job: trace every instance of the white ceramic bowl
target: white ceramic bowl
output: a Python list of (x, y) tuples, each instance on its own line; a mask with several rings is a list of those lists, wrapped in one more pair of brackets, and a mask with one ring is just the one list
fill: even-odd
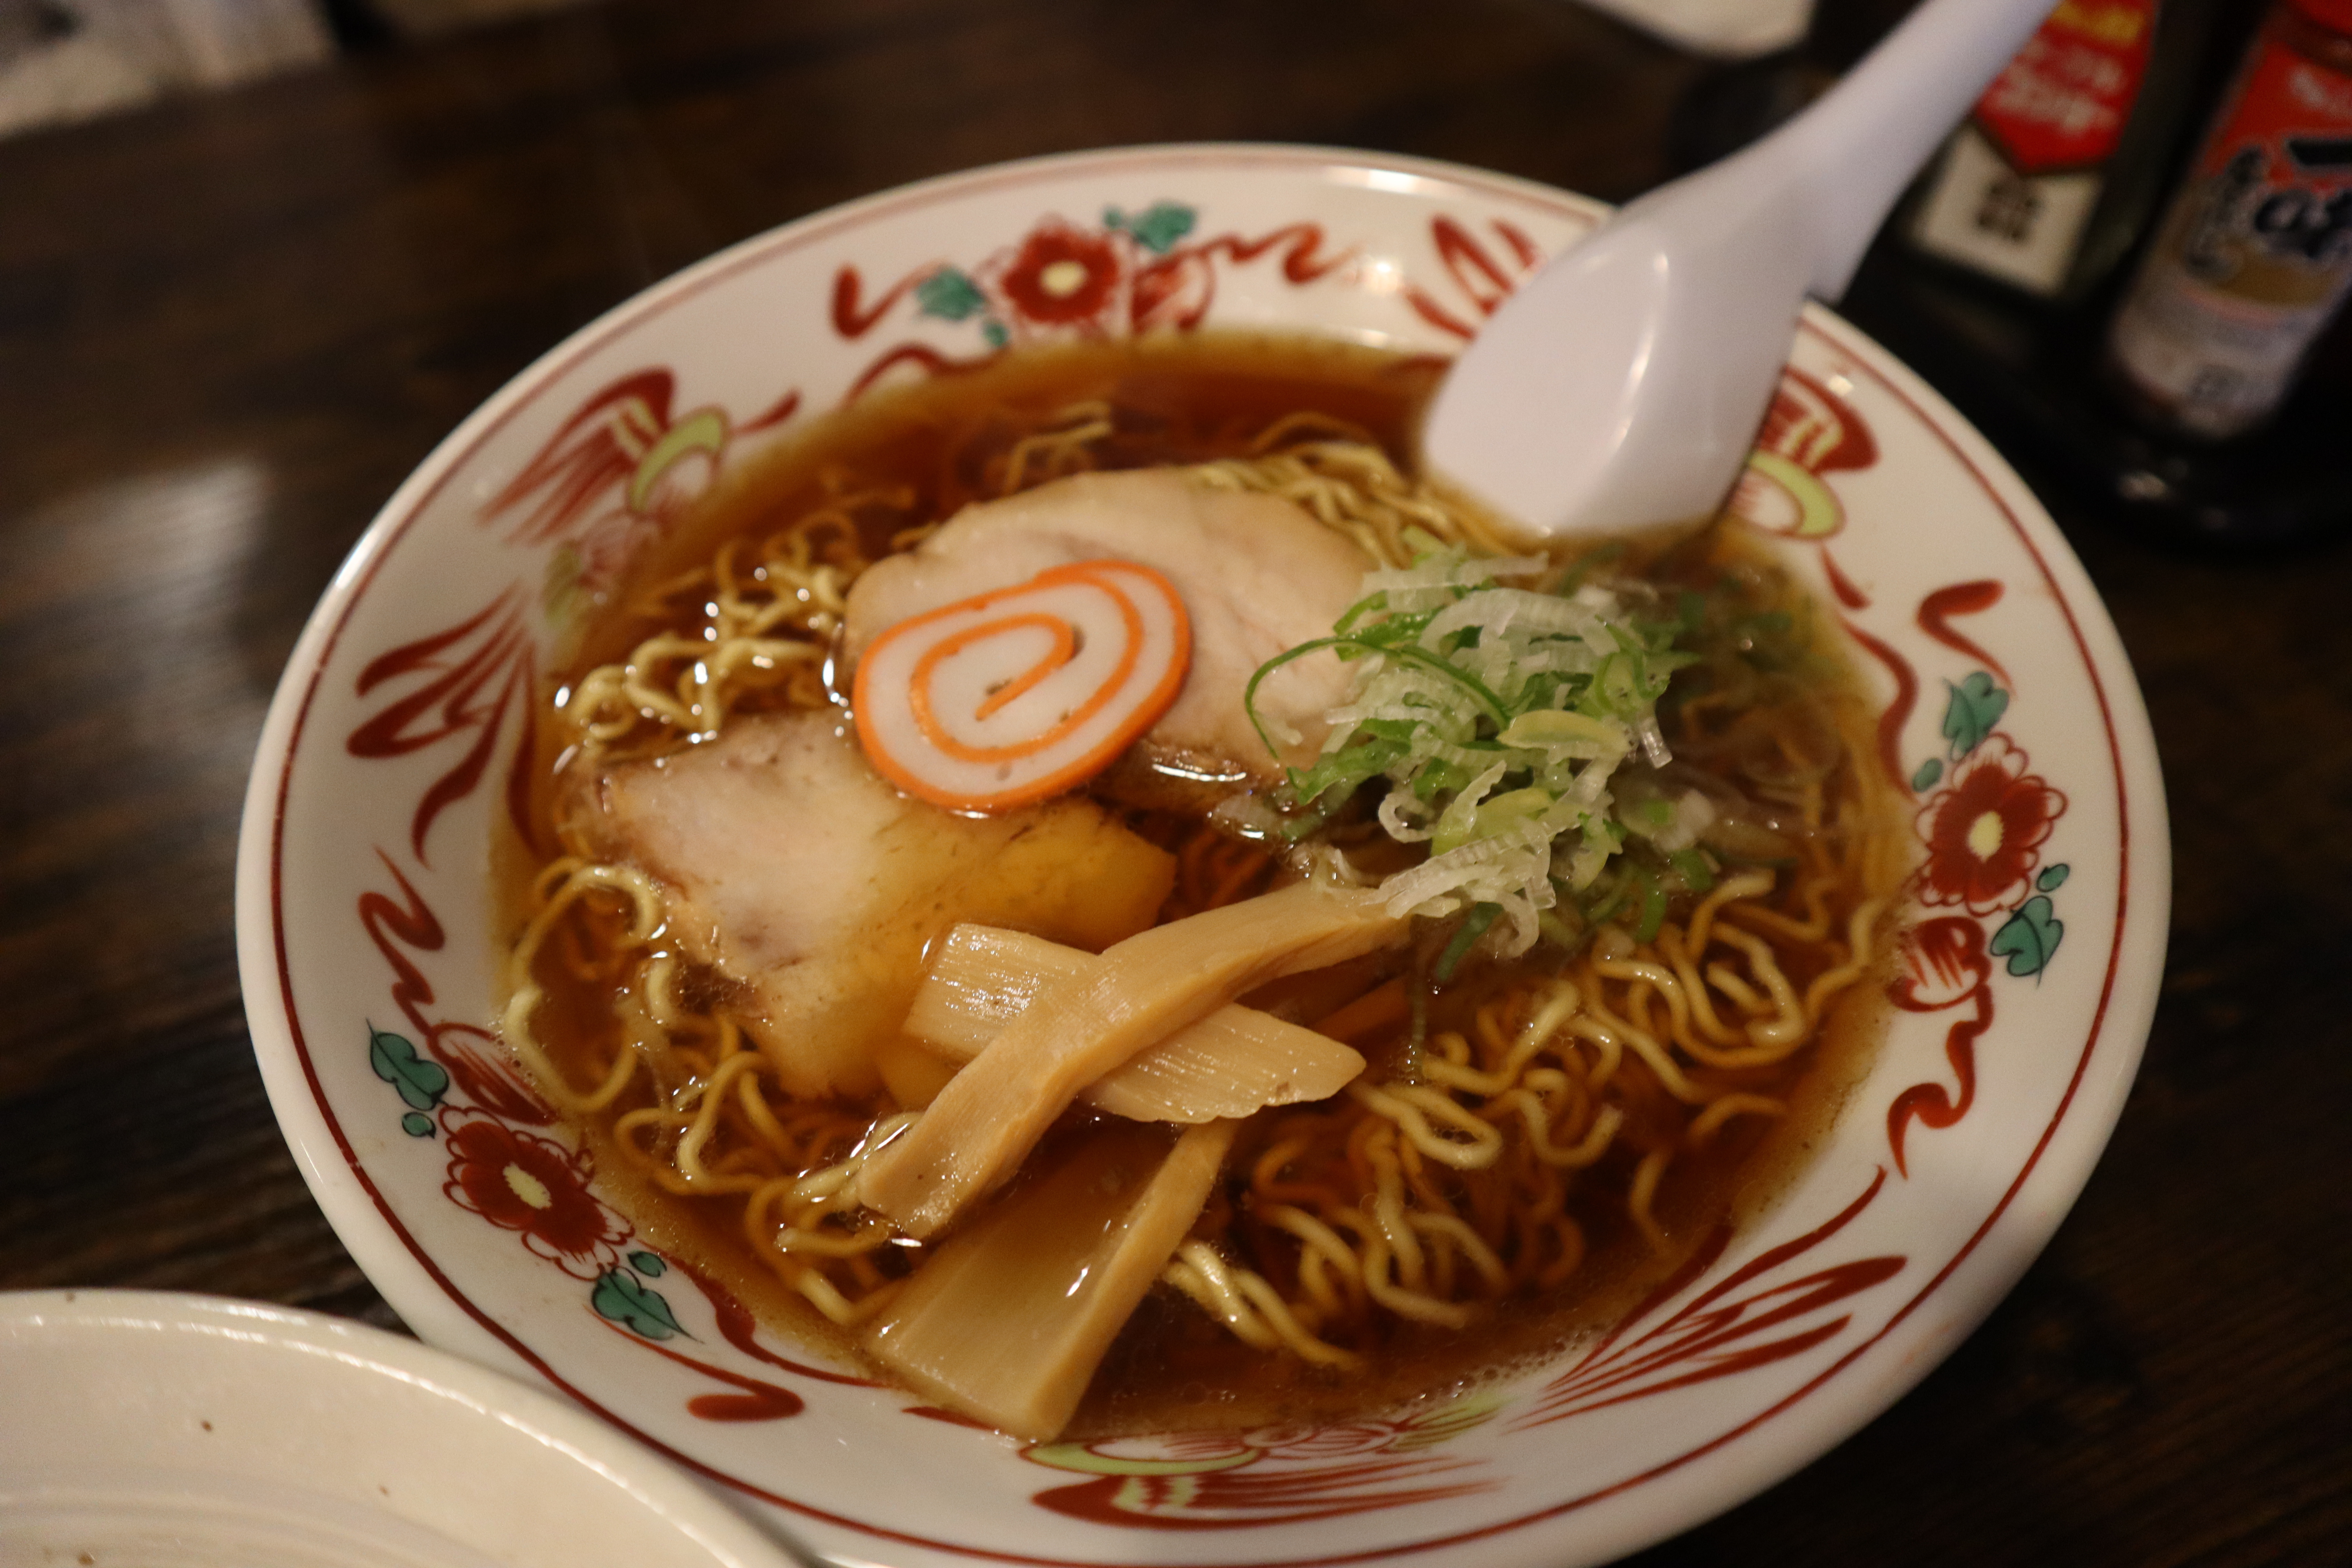
[(2021, 1274), (2079, 1191), (2125, 1098), (2157, 994), (2169, 876), (2158, 774), (2142, 706), (2110, 625), (2054, 528), (2001, 460), (1916, 377), (1827, 312), (1811, 311), (1738, 508), (1834, 609), (1886, 703), (1880, 759), (1916, 798), (1920, 858), (1886, 1046), (1822, 1152), (1776, 1209), (1612, 1334), (1493, 1395), (1431, 1416), (1174, 1442), (1035, 1447), (926, 1417), (809, 1349), (749, 1331), (596, 1195), (593, 1173), (495, 1046), (485, 857), (534, 677), (588, 574), (608, 574), (714, 473), (868, 385), (1066, 333), (1276, 327), (1440, 354), (1454, 349), (1527, 269), (1595, 221), (1595, 204), (1508, 178), (1402, 159), (1305, 148), (1183, 146), (1102, 153), (982, 170), (866, 199), (742, 244), (641, 295), (551, 352), (468, 419), (397, 492), (338, 576), (299, 645), (271, 711), (252, 782), (240, 858), (238, 928), (250, 1021), (274, 1105), (319, 1200), (368, 1275), (417, 1332), (443, 1347), (551, 1384), (835, 1552), (889, 1563), (1326, 1563), (1388, 1557), (1475, 1564), (1597, 1563), (1683, 1529), (1786, 1476), (1879, 1413), (1948, 1352)]
[(0, 1563), (17, 1568), (73, 1563), (164, 1568), (789, 1568), (770, 1540), (681, 1473), (652, 1464), (625, 1438), (558, 1399), (396, 1335), (349, 1321), (249, 1302), (170, 1292), (58, 1289), (0, 1296)]

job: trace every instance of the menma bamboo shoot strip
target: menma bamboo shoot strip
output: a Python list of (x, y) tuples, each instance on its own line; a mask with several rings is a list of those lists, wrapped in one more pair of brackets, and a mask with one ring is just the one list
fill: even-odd
[[(1193, 1123), (1245, 1116), (1263, 1107), (1317, 1101), (1337, 1093), (1365, 1069), (1359, 1052), (1321, 1034), (1254, 1009), (1229, 1005), (1130, 1058), (1125, 1064), (1086, 1088), (1078, 1098), (1099, 1110), (1131, 1119)], [(956, 926), (934, 957), (904, 1026), (906, 1033), (952, 1061), (968, 1062), (1032, 1005), (1045, 987), (1090, 974), (1101, 961), (1090, 953), (1020, 932), (975, 924)]]
[(937, 1249), (878, 1320), (865, 1341), (869, 1352), (920, 1394), (1014, 1436), (1046, 1440), (1062, 1431), (1112, 1341), (1165, 1267), (1202, 1207), (1234, 1135), (1236, 1122), (1223, 1120), (1188, 1130), (1169, 1150), (1164, 1131), (1120, 1122), (1095, 1133), (1061, 1166), (1024, 1188)]
[(919, 1238), (940, 1233), (974, 1201), (1008, 1181), (1053, 1121), (1081, 1090), (1132, 1057), (1270, 980), (1337, 963), (1401, 942), (1409, 932), (1406, 918), (1391, 914), (1376, 890), (1307, 882), (1155, 927), (1106, 949), (1091, 973), (1049, 989), (950, 1081), (916, 1124), (868, 1159), (861, 1178), (860, 1199)]

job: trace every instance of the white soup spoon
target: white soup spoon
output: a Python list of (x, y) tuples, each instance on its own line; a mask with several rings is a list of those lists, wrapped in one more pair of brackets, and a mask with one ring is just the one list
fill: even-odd
[(1424, 467), (1539, 536), (1552, 540), (1692, 524), (1715, 513), (1741, 470), (1786, 361), (1803, 300), (1841, 296), (1872, 237), (1915, 172), (2051, 9), (2051, 0), (1927, 0), (1816, 104), (1740, 153), (1643, 195), (1541, 269), (1492, 316), (1442, 382), (1423, 432)]

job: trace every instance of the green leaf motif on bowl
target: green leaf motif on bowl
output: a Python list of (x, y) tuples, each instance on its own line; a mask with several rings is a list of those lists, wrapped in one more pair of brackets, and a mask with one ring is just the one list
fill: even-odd
[(614, 1268), (599, 1277), (591, 1295), (591, 1306), (604, 1318), (615, 1322), (649, 1340), (665, 1341), (685, 1332), (664, 1297), (625, 1269)]
[(1987, 948), (1991, 956), (2007, 958), (2007, 973), (2019, 977), (2040, 975), (2047, 967), (2062, 942), (2065, 922), (2056, 918), (2051, 900), (2037, 894), (2019, 908), (1994, 933)]
[(1942, 724), (1942, 733), (1950, 743), (1953, 759), (1964, 757), (1975, 750), (1994, 729), (2009, 707), (2010, 695), (1997, 686), (1989, 673), (1979, 670), (1972, 673), (1958, 684), (1947, 683), (1949, 696)]
[(986, 310), (988, 302), (985, 294), (968, 274), (951, 266), (941, 266), (916, 284), (913, 294), (921, 313), (953, 321), (962, 321)]
[(370, 1027), (370, 1063), (376, 1076), (393, 1086), (414, 1112), (430, 1111), (439, 1104), (450, 1086), (449, 1075), (440, 1065), (421, 1057), (414, 1044), (401, 1035)]
[(1198, 217), (1195, 208), (1171, 201), (1157, 201), (1140, 214), (1129, 215), (1114, 205), (1104, 212), (1104, 228), (1127, 233), (1143, 248), (1156, 255), (1164, 255), (1192, 230)]

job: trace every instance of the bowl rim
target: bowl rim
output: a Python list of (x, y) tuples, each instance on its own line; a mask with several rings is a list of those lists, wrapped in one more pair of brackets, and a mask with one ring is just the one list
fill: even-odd
[[(1052, 154), (934, 176), (826, 208), (738, 242), (621, 301), (547, 350), (467, 416), (394, 490), (341, 563), (298, 640), (268, 710), (249, 782), (238, 850), (236, 931), (247, 1013), (266, 1087), (304, 1176), (343, 1244), (401, 1316), (433, 1344), (552, 1386), (665, 1457), (741, 1495), (866, 1536), (980, 1560), (1066, 1564), (1079, 1559), (1031, 1556), (904, 1532), (778, 1495), (679, 1451), (572, 1385), (445, 1273), (384, 1200), (328, 1102), (292, 1007), (292, 979), (278, 906), (289, 768), (343, 627), (394, 547), (467, 459), (563, 371), (651, 317), (737, 273), (903, 207), (1127, 166), (1380, 173), (1453, 185), (1559, 215), (1605, 215), (1605, 205), (1528, 180), (1442, 161), (1312, 144), (1202, 142), (1140, 145)], [(2028, 1157), (1974, 1232), (1879, 1330), (1766, 1410), (1642, 1475), (1500, 1521), (1378, 1550), (1266, 1562), (1330, 1563), (1425, 1553), (1524, 1530), (1687, 1466), (1801, 1404), (1899, 1329), (2000, 1228), (2002, 1245), (1937, 1343), (1921, 1345), (1887, 1376), (1846, 1382), (1848, 1392), (1781, 1429), (1795, 1439), (1749, 1456), (1734, 1475), (1710, 1471), (1706, 1505), (1675, 1510), (1676, 1523), (1642, 1534), (1633, 1545), (1686, 1529), (1780, 1481), (1877, 1417), (1929, 1372), (1995, 1307), (2047, 1243), (2086, 1182), (2125, 1103), (2154, 1012), (2166, 935), (2170, 869), (2161, 779), (2144, 704), (2111, 620), (2063, 537), (2005, 462), (1941, 396), (1872, 339), (1817, 305), (1808, 304), (1799, 328), (1856, 357), (1962, 465), (2000, 513), (2050, 589), (2098, 703), (2118, 807), (2120, 888), (2099, 999), (2065, 1089)], [(2079, 1102), (2095, 1053), (2107, 1052), (2105, 1096)], [(2038, 1184), (2037, 1203), (2019, 1207), (2029, 1183)]]
[[(197, 1292), (113, 1288), (53, 1288), (0, 1294), (0, 1366), (11, 1356), (50, 1356), (100, 1342), (120, 1343), (142, 1361), (163, 1360), (197, 1374), (194, 1387), (166, 1380), (136, 1407), (77, 1406), (74, 1421), (102, 1435), (135, 1426), (132, 1440), (165, 1453), (174, 1446), (170, 1419), (193, 1426), (204, 1373), (234, 1362), (243, 1381), (257, 1375), (299, 1386), (291, 1421), (317, 1419), (322, 1399), (356, 1381), (384, 1389), (407, 1415), (410, 1439), (429, 1429), (444, 1444), (482, 1435), (478, 1424), (490, 1422), (500, 1431), (488, 1444), (467, 1444), (467, 1466), (516, 1451), (540, 1463), (571, 1461), (562, 1471), (575, 1497), (609, 1523), (625, 1517), (657, 1521), (709, 1568), (770, 1568), (788, 1562), (787, 1550), (705, 1487), (670, 1465), (650, 1465), (610, 1423), (547, 1389), (513, 1379), (452, 1352), (360, 1321), (301, 1309)], [(249, 1463), (207, 1468), (207, 1477), (259, 1481)], [(35, 1468), (45, 1462), (40, 1455), (15, 1454), (0, 1469)]]

